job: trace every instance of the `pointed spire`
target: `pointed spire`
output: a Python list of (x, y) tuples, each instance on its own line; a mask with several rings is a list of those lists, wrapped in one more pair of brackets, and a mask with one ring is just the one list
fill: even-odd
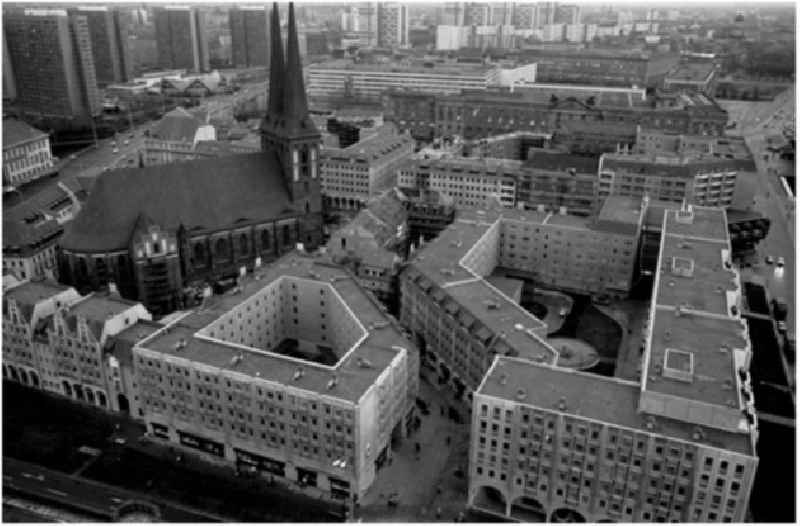
[(299, 125), (308, 118), (308, 108), (303, 79), (302, 65), (300, 60), (298, 38), (293, 3), (289, 2), (288, 11), (288, 28), (286, 74), (286, 86), (288, 90), (285, 94), (285, 114), (287, 122), (293, 125)]
[(281, 36), (279, 11), (277, 2), (273, 3), (270, 33), (270, 47), (271, 51), (270, 68), (269, 100), (267, 118), (271, 118), (276, 119), (283, 114), (284, 106), (284, 81), (285, 73), (284, 56)]

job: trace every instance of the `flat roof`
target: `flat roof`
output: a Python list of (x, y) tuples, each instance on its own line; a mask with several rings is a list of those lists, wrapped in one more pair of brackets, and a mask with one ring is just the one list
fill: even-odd
[[(139, 347), (221, 369), (239, 373), (356, 403), (382, 373), (400, 351), (396, 346), (408, 348), (409, 344), (398, 327), (384, 313), (377, 302), (358, 285), (355, 278), (341, 267), (310, 256), (292, 253), (256, 273), (257, 278), (249, 277), (240, 285), (241, 291), (213, 297), (205, 307), (194, 311)], [(309, 280), (333, 287), (367, 331), (366, 338), (332, 368), (310, 361), (299, 361), (280, 354), (222, 341), (212, 341), (197, 336), (198, 331), (213, 322), (280, 278), (295, 278)], [(304, 375), (295, 381), (294, 376), (299, 367), (303, 367)], [(329, 389), (327, 384), (335, 375), (337, 384)], [(182, 348), (175, 348), (181, 338), (188, 344)], [(244, 357), (239, 362), (232, 361), (233, 357), (240, 354)]]
[[(748, 435), (703, 427), (705, 438), (699, 442), (692, 437), (698, 426), (668, 418), (649, 415), (638, 411), (640, 389), (638, 383), (568, 369), (536, 364), (526, 360), (506, 357), (498, 357), (486, 375), (477, 393), (550, 411), (560, 412), (580, 418), (593, 419), (645, 433), (654, 433), (689, 442), (706, 444), (748, 455), (754, 455)], [(652, 430), (647, 427), (649, 421), (655, 425)], [(558, 409), (563, 399), (565, 410)]]
[(710, 62), (691, 62), (689, 63), (683, 63), (667, 74), (665, 79), (666, 81), (677, 82), (687, 81), (692, 82), (704, 82), (715, 72), (715, 65)]
[(126, 300), (118, 296), (100, 295), (95, 293), (72, 305), (69, 310), (70, 315), (80, 316), (90, 320), (102, 322), (123, 312), (139, 304), (137, 302)]
[[(666, 394), (719, 406), (729, 406), (731, 402), (735, 403), (734, 409), (739, 410), (739, 398), (736, 367), (732, 349), (745, 349), (748, 345), (745, 322), (741, 319), (713, 317), (683, 311), (678, 315), (675, 308), (658, 306), (654, 318), (646, 390)], [(663, 374), (664, 357), (668, 348), (689, 352), (693, 355), (693, 370), (688, 381), (673, 379)]]
[[(657, 304), (672, 306), (682, 304), (689, 309), (702, 311), (722, 316), (729, 316), (727, 293), (739, 291), (738, 278), (733, 270), (725, 269), (721, 252), (729, 247), (726, 243), (715, 241), (702, 241), (669, 234), (663, 235), (662, 246), (662, 258), (658, 288), (655, 292)], [(673, 264), (680, 265), (688, 262), (692, 267), (690, 276), (678, 275), (672, 271)]]
[(371, 72), (390, 73), (425, 73), (433, 75), (470, 76), (480, 75), (484, 77), (496, 67), (482, 64), (461, 64), (453, 65), (430, 62), (434, 67), (428, 67), (420, 63), (409, 64), (395, 61), (383, 63), (369, 62), (356, 63), (349, 59), (336, 59), (309, 65), (309, 71), (331, 70), (356, 71), (367, 73)]

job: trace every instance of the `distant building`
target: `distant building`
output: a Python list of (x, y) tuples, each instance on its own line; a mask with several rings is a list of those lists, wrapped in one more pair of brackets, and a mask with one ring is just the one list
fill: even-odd
[(557, 5), (554, 17), (554, 23), (559, 24), (566, 24), (568, 25), (580, 23), (580, 5)]
[(484, 89), (494, 82), (497, 72), (494, 67), (479, 65), (436, 65), (432, 67), (421, 65), (408, 65), (388, 63), (356, 63), (343, 59), (310, 65), (308, 69), (309, 82), (308, 95), (313, 99), (353, 99), (364, 102), (379, 102), (387, 89), (403, 89), (440, 94), (452, 94), (464, 89)]
[(232, 57), (232, 64), (237, 67), (269, 66), (268, 20), (265, 7), (233, 7), (228, 11), (230, 28)]
[(755, 446), (758, 434), (749, 369), (752, 357), (747, 326), (736, 309), (742, 297), (738, 273), (732, 269), (724, 210), (692, 206), (660, 213), (664, 231), (661, 237), (654, 292), (642, 360), (641, 378), (638, 382), (587, 374), (511, 356), (497, 356), (473, 397), (468, 505), (524, 522), (544, 515), (548, 521), (693, 522), (737, 522), (745, 520), (758, 462)]
[(54, 167), (50, 146), (49, 135), (17, 119), (3, 119), (2, 129), (3, 143), (3, 185), (14, 187), (53, 173)]
[(168, 163), (195, 158), (194, 151), (198, 143), (202, 141), (216, 141), (216, 132), (214, 126), (207, 122), (208, 115), (190, 112), (180, 107), (164, 115), (154, 130), (145, 140), (144, 149), (144, 159), (146, 166)]
[(358, 210), (364, 207), (369, 199), (395, 186), (397, 179), (397, 170), (403, 160), (413, 153), (416, 142), (407, 134), (398, 134), (393, 125), (387, 124), (364, 139), (345, 148), (322, 148), (321, 153), (321, 188), (326, 208), (333, 210)]
[(406, 207), (410, 246), (418, 246), (421, 241), (428, 241), (438, 236), (440, 232), (453, 222), (456, 212), (450, 197), (432, 190), (403, 188), (396, 188), (403, 194)]
[[(617, 134), (622, 126), (626, 128), (619, 137), (624, 139), (635, 135), (635, 125), (647, 128), (657, 127), (674, 133), (722, 135), (727, 122), (727, 112), (711, 99), (700, 93), (665, 93), (657, 92), (643, 100), (639, 97), (630, 97), (625, 93), (602, 92), (587, 93), (583, 99), (572, 95), (563, 98), (547, 91), (495, 90), (465, 92), (459, 95), (429, 95), (391, 90), (385, 96), (386, 119), (396, 123), (400, 130), (410, 130), (416, 138), (457, 136), (472, 139), (519, 131), (551, 133), (560, 128), (575, 129), (585, 124), (594, 124), (600, 130), (605, 127)], [(542, 71), (537, 66), (537, 80)]]
[(378, 46), (388, 48), (409, 47), (409, 31), (408, 8), (405, 4), (390, 2), (377, 2), (378, 32)]
[(67, 11), (62, 9), (25, 9), (17, 11), (13, 10), (4, 15), (3, 20), (5, 37), (17, 94), (16, 104), (26, 113), (45, 118), (77, 119), (83, 123), (102, 112), (102, 101), (97, 86), (88, 17), (81, 15), (68, 16)]
[[(123, 297), (139, 300), (155, 314), (167, 314), (193, 301), (189, 289), (236, 278), (244, 268), (252, 268), (259, 262), (268, 262), (294, 249), (298, 242), (312, 249), (320, 244), (322, 233), (322, 204), (320, 188), (319, 153), (320, 135), (309, 116), (302, 76), (293, 7), (290, 3), (288, 49), (284, 57), (277, 14), (273, 14), (269, 100), (269, 108), (261, 123), (261, 152), (112, 171), (99, 177), (81, 214), (67, 228), (61, 243), (60, 280), (84, 290), (96, 290), (113, 280)], [(189, 125), (185, 134), (179, 125), (177, 137), (193, 141), (198, 127), (186, 120)]]
[[(669, 70), (679, 63), (679, 55), (656, 55), (640, 52), (585, 49), (571, 51), (542, 48), (525, 48), (520, 51), (521, 60), (538, 63), (538, 78), (540, 82), (561, 83), (573, 83), (586, 85), (655, 87), (661, 82)], [(563, 40), (555, 37), (546, 40)]]
[(2, 70), (3, 88), (2, 97), (7, 100), (12, 100), (16, 99), (16, 84), (11, 60), (8, 49), (6, 34), (4, 30), (2, 37), (3, 68)]
[(664, 88), (668, 90), (672, 89), (681, 90), (691, 90), (703, 93), (709, 96), (713, 96), (716, 90), (716, 84), (717, 68), (713, 62), (686, 62), (679, 65), (668, 73), (664, 79)]
[(132, 75), (130, 56), (127, 48), (128, 38), (126, 28), (121, 26), (119, 9), (104, 6), (82, 6), (68, 11), (73, 15), (85, 16), (87, 20), (95, 69), (97, 83), (100, 88), (113, 83), (123, 83), (129, 81)]
[(197, 72), (209, 71), (209, 61), (208, 44), (203, 14), (199, 9), (179, 6), (153, 7), (158, 59), (158, 66), (162, 68), (182, 68)]

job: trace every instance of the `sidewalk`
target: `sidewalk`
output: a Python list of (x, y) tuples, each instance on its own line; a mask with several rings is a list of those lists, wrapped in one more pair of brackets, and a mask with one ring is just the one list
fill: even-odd
[[(464, 511), (466, 504), (466, 478), (458, 479), (453, 473), (458, 469), (462, 469), (465, 478), (469, 435), (469, 423), (457, 424), (448, 420), (446, 408), (442, 416), (441, 409), (452, 404), (452, 395), (448, 389), (438, 390), (425, 380), (420, 385), (420, 396), (428, 405), (432, 414), (422, 417), (421, 427), (392, 451), (392, 461), (380, 470), (372, 487), (368, 490), (355, 514), (356, 518), (365, 522), (399, 522), (434, 521), (436, 507), (442, 507), (441, 521), (452, 522), (460, 511)], [(387, 502), (394, 493), (398, 506), (390, 507)], [(420, 454), (416, 453), (416, 443), (420, 443)], [(437, 487), (441, 487), (441, 493), (437, 493)]]

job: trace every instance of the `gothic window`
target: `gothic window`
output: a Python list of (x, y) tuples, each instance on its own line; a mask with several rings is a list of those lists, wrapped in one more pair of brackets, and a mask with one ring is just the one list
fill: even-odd
[(291, 234), (289, 225), (284, 225), (283, 228), (283, 244), (288, 246), (291, 242)]
[(270, 234), (268, 230), (265, 230), (261, 231), (261, 240), (262, 250), (266, 250), (270, 248)]
[(216, 243), (215, 249), (216, 255), (221, 256), (227, 255), (228, 247), (227, 248), (227, 243), (225, 239), (218, 239)]
[(249, 250), (248, 249), (248, 239), (247, 234), (244, 233), (240, 235), (240, 250), (242, 254), (247, 254)]
[(194, 246), (194, 258), (195, 262), (202, 262), (205, 258), (204, 247), (202, 243), (196, 243)]

